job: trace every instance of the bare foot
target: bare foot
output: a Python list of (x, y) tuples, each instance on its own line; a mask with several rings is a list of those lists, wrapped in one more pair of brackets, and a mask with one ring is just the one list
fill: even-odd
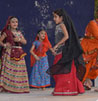
[(98, 92), (98, 88), (93, 91)]
[(45, 87), (43, 87), (42, 90), (45, 90)]
[(91, 90), (92, 85), (92, 81), (90, 79), (86, 79), (85, 83), (84, 81), (84, 85), (86, 89), (87, 90)]

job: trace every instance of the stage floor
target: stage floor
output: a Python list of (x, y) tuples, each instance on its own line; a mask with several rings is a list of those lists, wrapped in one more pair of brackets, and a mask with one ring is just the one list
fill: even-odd
[(80, 94), (76, 96), (52, 96), (51, 93), (53, 90), (53, 88), (47, 88), (47, 89), (43, 91), (44, 90), (38, 89), (40, 90), (36, 89), (32, 89), (31, 88), (30, 93), (22, 94), (18, 94), (8, 93), (2, 92), (4, 93), (0, 93), (0, 101), (98, 101), (98, 92), (94, 92), (94, 87), (91, 91), (87, 91), (83, 94)]

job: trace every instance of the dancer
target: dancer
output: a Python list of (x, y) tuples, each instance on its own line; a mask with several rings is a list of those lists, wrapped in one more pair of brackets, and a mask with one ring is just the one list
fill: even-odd
[(1, 65), (0, 82), (1, 91), (6, 91), (14, 93), (28, 93), (29, 91), (28, 77), (27, 72), (25, 61), (24, 57), (26, 54), (23, 50), (21, 46), (23, 44), (25, 45), (27, 43), (24, 37), (21, 32), (17, 30), (18, 26), (18, 19), (16, 17), (12, 16), (8, 18), (6, 25), (2, 31), (0, 39), (0, 44), (3, 48), (2, 52)]
[[(92, 86), (92, 82), (91, 79), (95, 79), (98, 75), (98, 19), (93, 19), (95, 20), (91, 20), (88, 24), (85, 31), (85, 35), (81, 42), (81, 46), (82, 46), (84, 52), (83, 55), (84, 60), (86, 64), (86, 71), (85, 75), (83, 79), (83, 82), (87, 89), (90, 90)], [(98, 9), (97, 12), (98, 13)], [(98, 16), (98, 14), (96, 15)]]
[(48, 62), (48, 58), (46, 53), (49, 49), (50, 50), (53, 52), (52, 46), (51, 45), (48, 39), (48, 37), (46, 31), (42, 29), (43, 30), (41, 30), (38, 32), (36, 40), (34, 41), (30, 51), (31, 55), (31, 63), (32, 71), (30, 77), (30, 85), (31, 87), (42, 88), (44, 91), (45, 87), (50, 86), (50, 75), (47, 74), (46, 71), (49, 67)]
[(54, 90), (52, 94), (55, 95), (76, 95), (80, 93), (84, 93), (84, 89), (82, 84), (81, 82), (83, 77), (85, 73), (85, 69), (83, 60), (81, 55), (82, 55), (83, 52), (79, 42), (78, 37), (73, 24), (71, 19), (63, 9), (58, 9), (53, 12), (53, 14), (55, 23), (57, 24), (55, 34), (55, 44), (56, 44), (53, 49), (57, 52), (57, 56), (56, 54), (54, 61), (54, 64), (47, 72), (52, 75), (55, 81), (55, 86)]

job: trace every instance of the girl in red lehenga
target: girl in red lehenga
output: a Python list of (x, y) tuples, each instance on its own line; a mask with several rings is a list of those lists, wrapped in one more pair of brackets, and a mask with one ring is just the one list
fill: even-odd
[(81, 82), (83, 77), (85, 73), (85, 68), (84, 63), (82, 57), (82, 52), (83, 52), (79, 42), (78, 37), (77, 35), (71, 19), (65, 12), (63, 9), (59, 9), (53, 12), (53, 14), (55, 23), (57, 24), (55, 34), (55, 42), (56, 44), (53, 49), (57, 52), (57, 56), (56, 54), (54, 61), (54, 64), (47, 72), (52, 75), (55, 81), (55, 86), (54, 90), (52, 94), (55, 95), (76, 95), (82, 93), (84, 93), (84, 89), (82, 84)]

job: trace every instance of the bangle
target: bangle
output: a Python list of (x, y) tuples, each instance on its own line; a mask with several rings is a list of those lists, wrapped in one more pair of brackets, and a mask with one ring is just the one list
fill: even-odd
[(6, 48), (6, 44), (4, 44), (4, 48)]
[(20, 37), (18, 41), (21, 41)]
[(33, 56), (36, 57), (36, 55)]
[(60, 47), (58, 46), (60, 45), (56, 45), (56, 48)]

